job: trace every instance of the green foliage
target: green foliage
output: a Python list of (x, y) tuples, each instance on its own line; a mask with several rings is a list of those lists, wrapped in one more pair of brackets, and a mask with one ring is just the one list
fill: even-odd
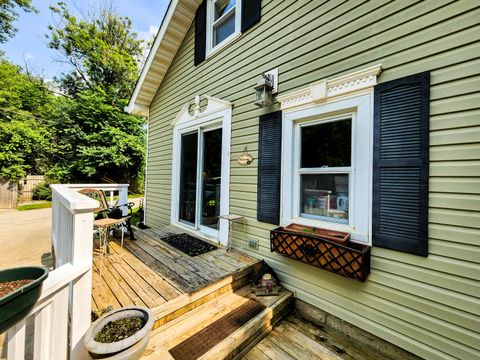
[(31, 0), (0, 0), (0, 43), (4, 43), (11, 37), (16, 33), (17, 29), (13, 26), (13, 22), (18, 19), (18, 14), (16, 11), (17, 7), (22, 9), (27, 12), (36, 12), (36, 10), (31, 4)]
[(74, 71), (64, 76), (62, 80), (64, 91), (73, 96), (86, 89), (103, 91), (109, 101), (114, 105), (117, 100), (128, 99), (133, 89), (138, 73), (137, 61), (141, 56), (145, 45), (143, 41), (137, 39), (137, 34), (132, 31), (130, 18), (117, 15), (109, 8), (92, 9), (97, 13), (96, 19), (79, 19), (71, 14), (65, 3), (60, 2), (55, 6), (51, 6), (51, 10), (60, 18), (56, 25), (48, 26), (52, 34), (48, 37), (50, 48), (58, 50), (63, 56), (66, 62), (73, 66)]
[[(53, 115), (51, 130), (56, 144), (57, 155), (59, 159), (55, 168), (55, 177), (65, 181), (69, 181), (83, 179), (98, 180), (104, 175), (119, 181), (132, 181), (142, 172), (145, 159), (146, 138), (142, 119), (125, 113), (106, 101), (106, 95), (99, 92), (84, 90), (78, 94), (78, 98), (74, 100), (65, 98), (58, 102), (56, 111)], [(123, 100), (121, 106), (127, 105)]]
[[(63, 75), (58, 80), (66, 95), (54, 96), (43, 81), (0, 57), (0, 177), (14, 181), (19, 180), (29, 173), (45, 174), (49, 179), (62, 182), (97, 182), (106, 176), (118, 182), (129, 182), (133, 191), (141, 191), (145, 158), (146, 134), (143, 118), (127, 114), (123, 110), (127, 103), (138, 73), (137, 62), (142, 55), (144, 44), (132, 31), (130, 20), (107, 9), (98, 9), (96, 18), (78, 19), (71, 14), (63, 2), (51, 8), (58, 19), (54, 26), (50, 26), (49, 46), (57, 50), (72, 67), (72, 71)], [(40, 187), (37, 192), (39, 198), (49, 197), (50, 189)], [(19, 3), (30, 5), (30, 0), (15, 0)], [(5, 2), (0, 0), (0, 12)]]
[(29, 76), (22, 72), (20, 68), (0, 58), (0, 177), (9, 180), (16, 181), (22, 178), (28, 173), (42, 173), (48, 165), (51, 146), (48, 132), (43, 121), (39, 120), (36, 116), (43, 114), (46, 110), (51, 99), (51, 94), (40, 79)]
[(56, 149), (57, 162), (48, 174), (63, 181), (82, 180), (99, 181), (103, 175), (120, 182), (126, 181), (133, 185), (133, 190), (137, 190), (143, 173), (145, 158), (146, 137), (143, 118), (126, 114), (124, 110), (134, 86), (138, 72), (137, 61), (142, 54), (144, 43), (132, 32), (130, 19), (115, 14), (111, 9), (105, 8), (97, 9), (95, 19), (78, 19), (72, 15), (66, 5), (61, 2), (51, 8), (59, 19), (55, 26), (50, 26), (49, 46), (59, 51), (72, 67), (72, 72), (63, 75), (60, 80), (63, 90), (71, 97), (62, 97), (57, 99), (51, 115), (51, 127)]
[(52, 191), (48, 182), (43, 182), (36, 186), (33, 191), (32, 195), (32, 199), (35, 200), (46, 200), (51, 201), (52, 199)]

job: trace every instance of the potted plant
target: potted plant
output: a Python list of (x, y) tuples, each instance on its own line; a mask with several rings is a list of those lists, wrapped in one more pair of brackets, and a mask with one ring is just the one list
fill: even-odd
[(0, 271), (0, 333), (2, 333), (24, 318), (30, 311), (40, 297), (43, 282), (47, 277), (49, 272), (47, 268), (38, 266), (22, 267), (8, 269)]
[(127, 359), (132, 360), (139, 359), (142, 355), (148, 343), (154, 320), (153, 313), (146, 307), (126, 307), (112, 311), (102, 316), (91, 325), (84, 337), (84, 343), (86, 348), (94, 359)]

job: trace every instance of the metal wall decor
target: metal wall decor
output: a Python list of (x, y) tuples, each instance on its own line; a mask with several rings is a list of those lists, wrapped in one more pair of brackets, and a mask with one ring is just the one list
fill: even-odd
[(246, 166), (250, 165), (253, 161), (254, 160), (252, 155), (248, 153), (247, 148), (246, 146), (244, 149), (244, 151), (239, 157), (237, 160), (237, 163), (241, 166)]

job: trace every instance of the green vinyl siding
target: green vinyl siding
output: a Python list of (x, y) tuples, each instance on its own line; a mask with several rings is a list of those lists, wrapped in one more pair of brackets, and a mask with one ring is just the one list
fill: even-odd
[[(480, 3), (476, 1), (408, 1), (294, 1), (262, 0), (262, 22), (196, 67), (193, 65), (194, 25), (188, 32), (151, 105), (150, 112), (146, 217), (148, 226), (162, 226), (170, 223), (173, 131), (171, 124), (184, 104), (204, 94), (233, 102), (230, 186), (230, 212), (247, 218), (234, 232), (234, 246), (254, 256), (266, 259), (276, 269), (284, 284), (295, 291), (296, 296), (355, 325), (425, 358), (438, 359), (480, 359), (480, 144)], [(372, 248), (371, 274), (364, 284), (270, 253), (269, 232), (274, 226), (256, 221), (258, 116), (279, 109), (278, 104), (269, 108), (258, 108), (253, 103), (253, 87), (262, 71), (279, 68), (279, 93), (283, 94), (306, 86), (314, 81), (346, 74), (379, 63), (385, 67), (378, 80), (382, 82), (425, 71), (431, 70), (430, 162), (429, 257), (424, 258), (381, 248)], [(246, 146), (255, 159), (252, 165), (241, 168), (235, 161)], [(248, 249), (249, 239), (259, 240), (259, 250)]]

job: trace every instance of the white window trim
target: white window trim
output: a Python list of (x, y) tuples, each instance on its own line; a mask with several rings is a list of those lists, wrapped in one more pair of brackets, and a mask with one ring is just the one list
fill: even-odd
[(217, 21), (214, 21), (214, 5), (217, 0), (207, 0), (206, 39), (206, 56), (207, 58), (215, 53), (232, 41), (237, 38), (241, 35), (241, 10), (242, 12), (241, 0), (236, 0), (235, 7), (228, 11), (235, 11), (235, 31), (229, 36), (220, 43), (213, 47), (213, 27), (215, 23), (222, 19), (222, 18), (217, 19)]
[(220, 215), (224, 215), (229, 213), (229, 194), (230, 160), (231, 128), (232, 112), (232, 105), (230, 102), (204, 95), (202, 98), (207, 98), (208, 104), (204, 110), (200, 112), (200, 97), (196, 97), (196, 104), (192, 116), (190, 113), (190, 103), (185, 104), (172, 124), (173, 128), (173, 147), (172, 170), (171, 224), (189, 231), (213, 241), (218, 242), (224, 246), (228, 246), (228, 221), (224, 219), (219, 220), (218, 238), (212, 236), (211, 232), (200, 230), (201, 226), (196, 227), (188, 225), (179, 221), (180, 164), (181, 148), (181, 135), (187, 133), (201, 129), (210, 130), (222, 127), (221, 192)]
[[(312, 84), (308, 87), (288, 94), (277, 97), (283, 111), (282, 136), (281, 204), (280, 223), (284, 226), (293, 222), (306, 225), (350, 232), (354, 241), (371, 244), (372, 205), (373, 141), (373, 86), (377, 84), (376, 77), (381, 71), (381, 65), (376, 65), (369, 68), (331, 80), (322, 80)], [(299, 124), (312, 121), (331, 118), (337, 116), (352, 117), (352, 164), (351, 168), (352, 178), (349, 184), (350, 207), (348, 225), (327, 221), (303, 218), (299, 216), (300, 189), (298, 172), (299, 160), (298, 144), (299, 134)]]

